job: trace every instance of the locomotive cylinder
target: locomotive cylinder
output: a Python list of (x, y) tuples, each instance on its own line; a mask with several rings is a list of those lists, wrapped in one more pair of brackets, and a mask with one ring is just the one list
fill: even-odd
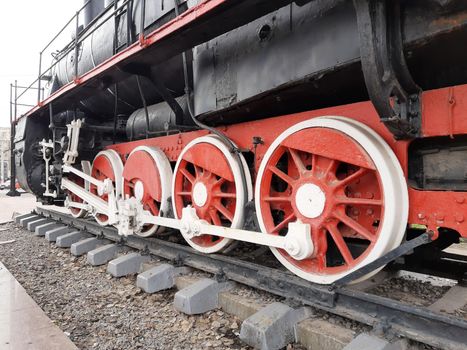
[[(152, 105), (147, 107), (149, 123), (149, 130), (147, 131), (154, 132), (168, 130), (171, 126), (176, 125), (176, 115), (167, 103), (163, 102), (158, 104)], [(144, 108), (141, 108), (132, 113), (128, 119), (126, 126), (126, 131), (128, 139), (132, 140), (139, 139), (146, 137), (147, 126), (146, 121), (146, 112)], [(185, 116), (188, 114), (187, 100), (186, 96), (182, 96), (176, 99), (183, 111)]]

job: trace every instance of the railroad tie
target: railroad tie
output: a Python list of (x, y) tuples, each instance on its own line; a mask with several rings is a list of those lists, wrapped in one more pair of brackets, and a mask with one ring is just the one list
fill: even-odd
[(174, 301), (174, 305), (175, 309), (189, 315), (201, 314), (219, 307), (219, 293), (226, 290), (233, 288), (234, 284), (233, 282), (217, 282), (215, 279), (203, 278), (188, 286), (180, 290), (175, 294)]
[(307, 307), (302, 307), (295, 309), (289, 306), (279, 302), (274, 302), (261, 309), (256, 313), (246, 319), (241, 326), (240, 339), (249, 345), (258, 349), (265, 350), (277, 350), (282, 348), (295, 341), (295, 327), (297, 323), (311, 317), (311, 308)]
[(184, 267), (175, 267), (169, 264), (160, 264), (149, 269), (141, 273), (137, 277), (137, 287), (141, 288), (144, 292), (149, 293), (155, 293), (159, 291), (169, 289), (175, 286), (175, 279), (177, 276), (189, 273), (191, 269)]

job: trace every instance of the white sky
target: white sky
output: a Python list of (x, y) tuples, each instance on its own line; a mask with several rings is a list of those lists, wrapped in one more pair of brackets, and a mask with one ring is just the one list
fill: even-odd
[[(10, 83), (17, 79), (18, 85), (27, 86), (37, 78), (39, 53), (44, 47), (75, 13), (84, 2), (81, 0), (2, 0), (1, 4), (0, 17), (0, 126), (9, 126), (9, 103)], [(52, 51), (59, 49), (67, 42), (71, 40), (74, 23), (64, 33), (57, 44), (52, 46)], [(20, 103), (36, 104), (37, 90)], [(43, 58), (43, 68), (51, 64), (50, 50)], [(29, 108), (23, 109), (18, 114), (23, 113)]]

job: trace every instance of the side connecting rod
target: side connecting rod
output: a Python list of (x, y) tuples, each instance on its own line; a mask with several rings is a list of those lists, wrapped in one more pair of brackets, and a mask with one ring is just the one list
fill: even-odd
[(90, 175), (87, 174), (71, 166), (67, 165), (63, 165), (63, 172), (66, 173), (72, 173), (80, 177), (86, 181), (96, 186), (98, 190), (99, 193), (104, 193), (106, 185), (105, 182), (100, 181)]
[[(63, 165), (63, 171), (65, 172), (72, 173), (80, 177), (86, 181), (96, 186), (99, 195), (106, 193), (108, 194), (108, 201), (106, 201), (91, 192), (87, 189), (66, 178), (62, 178), (61, 187), (71, 192), (76, 195), (88, 204), (87, 205), (86, 210), (92, 209), (91, 211), (104, 214), (109, 217), (109, 224), (114, 224), (118, 223), (118, 213), (117, 200), (111, 180), (107, 179), (103, 182), (96, 179), (82, 171), (70, 166)], [(66, 203), (70, 206), (79, 207), (74, 203)]]
[(62, 188), (66, 189), (75, 194), (81, 198), (85, 199), (86, 202), (98, 212), (103, 213), (107, 213), (109, 209), (108, 203), (101, 198), (87, 191), (82, 187), (74, 182), (67, 179), (68, 178), (62, 178)]
[(189, 206), (182, 209), (182, 220), (161, 217), (157, 216), (153, 216), (145, 212), (137, 216), (138, 221), (172, 228), (179, 230), (189, 238), (205, 235), (210, 235), (242, 241), (255, 244), (262, 245), (285, 250), (297, 260), (301, 260), (311, 257), (314, 252), (314, 247), (311, 238), (310, 225), (297, 222), (289, 223), (288, 228), (288, 233), (284, 236), (265, 234), (264, 233), (227, 227), (212, 225), (205, 221), (199, 219), (194, 208)]
[(210, 235), (262, 245), (284, 250), (298, 261), (314, 256), (314, 246), (311, 238), (310, 225), (299, 222), (289, 223), (288, 228), (288, 233), (284, 236), (220, 226), (211, 225), (207, 221), (199, 219), (194, 208), (190, 206), (183, 208), (181, 219), (153, 216), (139, 205), (134, 198), (116, 198), (112, 182), (108, 179), (100, 181), (85, 173), (71, 166), (63, 165), (63, 171), (74, 174), (97, 187), (99, 195), (108, 193), (108, 201), (104, 200), (87, 189), (66, 178), (62, 178), (62, 187), (73, 193), (83, 200), (87, 204), (81, 204), (68, 201), (67, 206), (83, 207), (87, 210), (108, 215), (109, 223), (117, 226), (121, 235), (129, 235), (135, 233), (135, 227), (142, 227), (147, 223), (179, 230), (189, 239), (203, 235)]

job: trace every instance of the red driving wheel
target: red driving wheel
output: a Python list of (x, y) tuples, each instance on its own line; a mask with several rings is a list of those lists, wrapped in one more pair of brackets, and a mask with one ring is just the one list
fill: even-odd
[[(154, 216), (158, 216), (162, 213), (166, 212), (168, 208), (168, 201), (170, 194), (170, 190), (172, 179), (172, 172), (170, 163), (164, 153), (160, 150), (154, 147), (140, 146), (131, 152), (125, 164), (123, 172), (124, 187), (123, 191), (125, 196), (134, 197), (142, 203), (143, 209), (149, 212)], [(162, 227), (155, 225), (149, 224), (142, 227), (138, 235), (146, 237), (161, 231)]]
[[(217, 138), (212, 136), (208, 136), (193, 140), (183, 151), (179, 158), (174, 171), (173, 196), (174, 213), (177, 218), (181, 218), (183, 208), (189, 205), (194, 207), (199, 218), (205, 220), (212, 225), (239, 228), (243, 222), (243, 209), (246, 202), (245, 189), (246, 184), (242, 184), (240, 171), (244, 171), (246, 163), (240, 164), (231, 155), (227, 146)], [(209, 235), (202, 235), (197, 237), (187, 238), (189, 244), (199, 251), (210, 253), (223, 250), (231, 243), (230, 239)]]
[[(103, 181), (109, 178), (112, 182), (117, 199), (122, 195), (122, 178), (123, 164), (118, 153), (112, 150), (104, 150), (97, 154), (92, 165), (91, 176), (98, 180)], [(94, 215), (98, 223), (104, 226), (108, 224), (108, 214), (96, 212)], [(108, 193), (103, 193), (99, 194), (96, 186), (91, 183), (90, 188), (91, 193), (95, 194), (105, 201), (108, 201)]]
[[(87, 211), (81, 208), (75, 207), (73, 205), (69, 205), (68, 208), (73, 217), (77, 218), (81, 218), (85, 216), (87, 213)], [(84, 203), (83, 199), (77, 195), (67, 190), (67, 198), (69, 202), (82, 203), (80, 204)], [(82, 178), (79, 177), (74, 174), (69, 174), (67, 178), (71, 181), (84, 188), (85, 182)]]
[[(74, 206), (73, 207), (73, 203), (77, 203), (82, 204), (86, 202), (76, 194), (68, 190), (67, 191), (67, 202), (68, 202), (67, 206), (72, 216), (76, 218), (81, 218), (85, 217), (89, 212), (85, 209)], [(84, 180), (84, 179), (72, 173), (67, 174), (67, 179), (82, 187), (87, 190), (89, 190), (89, 186)], [(81, 161), (81, 170), (85, 173), (89, 175), (91, 171), (91, 167), (89, 161)]]
[[(328, 283), (373, 260), (392, 248), (395, 242), (399, 243), (403, 236), (405, 224), (398, 224), (394, 241), (389, 235), (394, 234), (388, 230), (393, 224), (386, 225), (388, 213), (390, 218), (395, 215), (395, 205), (391, 198), (390, 211), (386, 213), (386, 192), (393, 191), (407, 192), (402, 170), (393, 170), (399, 165), (390, 163), (390, 171), (377, 166), (374, 157), (383, 164), (392, 160), (383, 152), (393, 152), (388, 148), (380, 147), (384, 141), (380, 139), (374, 139), (374, 134), (342, 121), (330, 119), (325, 122), (318, 119), (302, 123), (287, 130), (273, 143), (264, 158), (259, 171), (256, 187), (256, 201), (258, 217), (262, 230), (269, 234), (286, 236), (288, 229), (288, 224), (297, 221), (310, 225), (314, 251), (312, 257), (297, 261), (284, 250), (272, 249), (276, 256), (292, 271), (314, 282)], [(390, 181), (385, 184), (386, 178), (400, 175), (400, 180), (392, 187)], [(375, 154), (371, 155), (360, 143), (360, 136)]]

